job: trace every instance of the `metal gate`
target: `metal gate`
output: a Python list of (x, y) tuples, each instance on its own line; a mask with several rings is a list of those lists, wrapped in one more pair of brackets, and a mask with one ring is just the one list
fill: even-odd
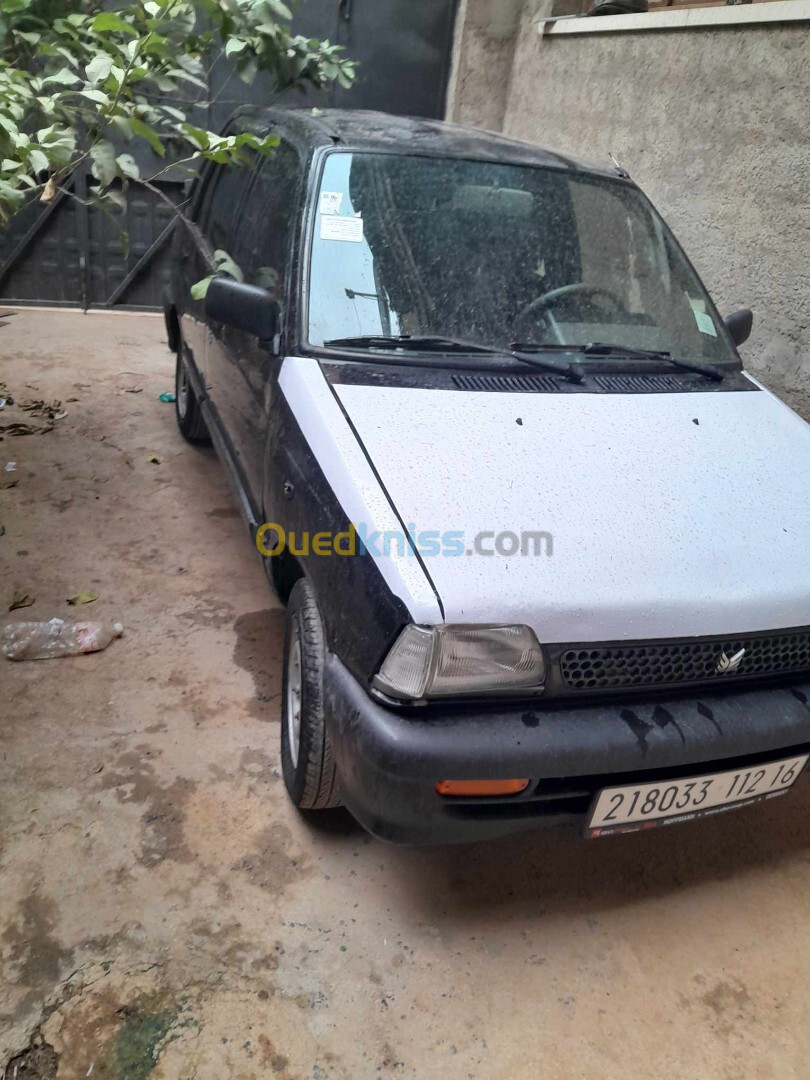
[[(169, 237), (174, 221), (170, 205), (137, 184), (129, 187), (126, 216), (84, 204), (92, 179), (87, 168), (80, 168), (69, 182), (78, 200), (61, 194), (46, 206), (34, 201), (0, 231), (0, 300), (5, 303), (48, 304), (78, 307), (121, 307), (138, 310), (160, 308), (169, 270)], [(290, 104), (306, 102), (326, 107), (377, 109), (394, 113), (437, 118), (443, 117), (457, 0), (303, 0), (292, 26), (295, 32), (343, 44), (349, 56), (360, 61), (357, 83), (348, 91), (334, 84), (324, 92), (288, 93), (280, 99)], [(260, 78), (249, 88), (230, 76), (230, 66), (220, 61), (210, 74), (208, 125), (218, 130), (238, 104), (260, 104), (280, 100)], [(158, 186), (169, 203), (182, 200), (183, 181), (165, 180)]]
[[(114, 213), (86, 203), (90, 178), (88, 170), (81, 168), (71, 178), (66, 188), (79, 198), (60, 193), (46, 207), (37, 201), (26, 206), (0, 234), (0, 298), (7, 302), (87, 308), (121, 306), (133, 309), (152, 309), (162, 306), (162, 292), (168, 281), (169, 238), (175, 217), (165, 202), (137, 184), (129, 188), (126, 214)], [(161, 184), (162, 191), (172, 203), (181, 199), (182, 183)]]

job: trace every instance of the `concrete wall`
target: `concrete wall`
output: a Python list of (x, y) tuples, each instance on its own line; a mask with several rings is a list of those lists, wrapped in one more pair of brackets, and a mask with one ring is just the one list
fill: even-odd
[(461, 0), (456, 21), (453, 62), (447, 100), (447, 118), (457, 123), (468, 124), (492, 130), (502, 130), (508, 99), (509, 83), (524, 0)]
[[(780, 393), (805, 409), (810, 402), (810, 23), (803, 22), (683, 29), (540, 36), (534, 23), (536, 12), (527, 4), (512, 39), (511, 57), (482, 45), (485, 0), (478, 0), (475, 49), (465, 56), (457, 51), (457, 63), (466, 73), (455, 85), (450, 114), (471, 123), (489, 121), (490, 86), (507, 87), (501, 128), (511, 135), (603, 162), (611, 151), (646, 191), (673, 228), (723, 313), (745, 305), (755, 310), (755, 333), (742, 351), (749, 367)], [(464, 49), (463, 26), (457, 31), (457, 45)], [(500, 0), (488, 0), (493, 9), (501, 9)], [(477, 79), (471, 61), (481, 68)]]

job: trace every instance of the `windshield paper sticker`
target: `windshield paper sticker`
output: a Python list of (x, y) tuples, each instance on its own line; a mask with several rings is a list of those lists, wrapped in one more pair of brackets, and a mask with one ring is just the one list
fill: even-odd
[(325, 191), (320, 192), (319, 211), (321, 215), (338, 215), (341, 209), (343, 197), (343, 192)]
[(320, 239), (325, 240), (333, 240), (359, 243), (363, 241), (364, 235), (362, 217), (353, 217), (330, 215), (322, 215), (320, 219)]
[(698, 328), (701, 333), (709, 335), (713, 337), (717, 337), (716, 329), (712, 318), (708, 314), (694, 309), (694, 315)]

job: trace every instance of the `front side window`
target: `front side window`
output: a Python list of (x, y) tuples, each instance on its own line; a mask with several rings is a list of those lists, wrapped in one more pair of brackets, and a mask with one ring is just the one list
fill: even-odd
[(706, 291), (677, 248), (666, 225), (639, 191), (625, 182), (560, 169), (408, 155), (336, 152), (326, 158), (319, 191), (311, 254), (308, 339), (319, 346), (341, 338), (371, 335), (436, 335), (504, 349), (514, 342), (567, 347), (597, 342), (636, 349), (669, 351), (676, 358), (739, 364)]

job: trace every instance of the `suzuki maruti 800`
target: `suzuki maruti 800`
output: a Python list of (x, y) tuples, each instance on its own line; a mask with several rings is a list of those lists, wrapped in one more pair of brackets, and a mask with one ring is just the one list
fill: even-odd
[[(436, 123), (371, 114), (280, 110), (237, 113), (228, 130), (279, 134), (278, 149), (247, 167), (205, 167), (190, 206), (198, 230), (179, 229), (166, 325), (177, 360), (176, 410), (180, 430), (190, 441), (214, 441), (271, 578), (286, 604), (281, 733), (283, 777), (294, 805), (315, 810), (343, 803), (374, 835), (408, 844), (462, 841), (550, 823), (578, 822), (589, 837), (671, 824), (785, 795), (806, 767), (810, 745), (810, 428), (743, 368), (737, 349), (751, 331), (750, 311), (722, 317), (665, 222), (627, 174), (495, 135)], [(208, 274), (219, 250), (237, 265), (213, 280), (204, 299), (192, 299), (192, 286)]]

